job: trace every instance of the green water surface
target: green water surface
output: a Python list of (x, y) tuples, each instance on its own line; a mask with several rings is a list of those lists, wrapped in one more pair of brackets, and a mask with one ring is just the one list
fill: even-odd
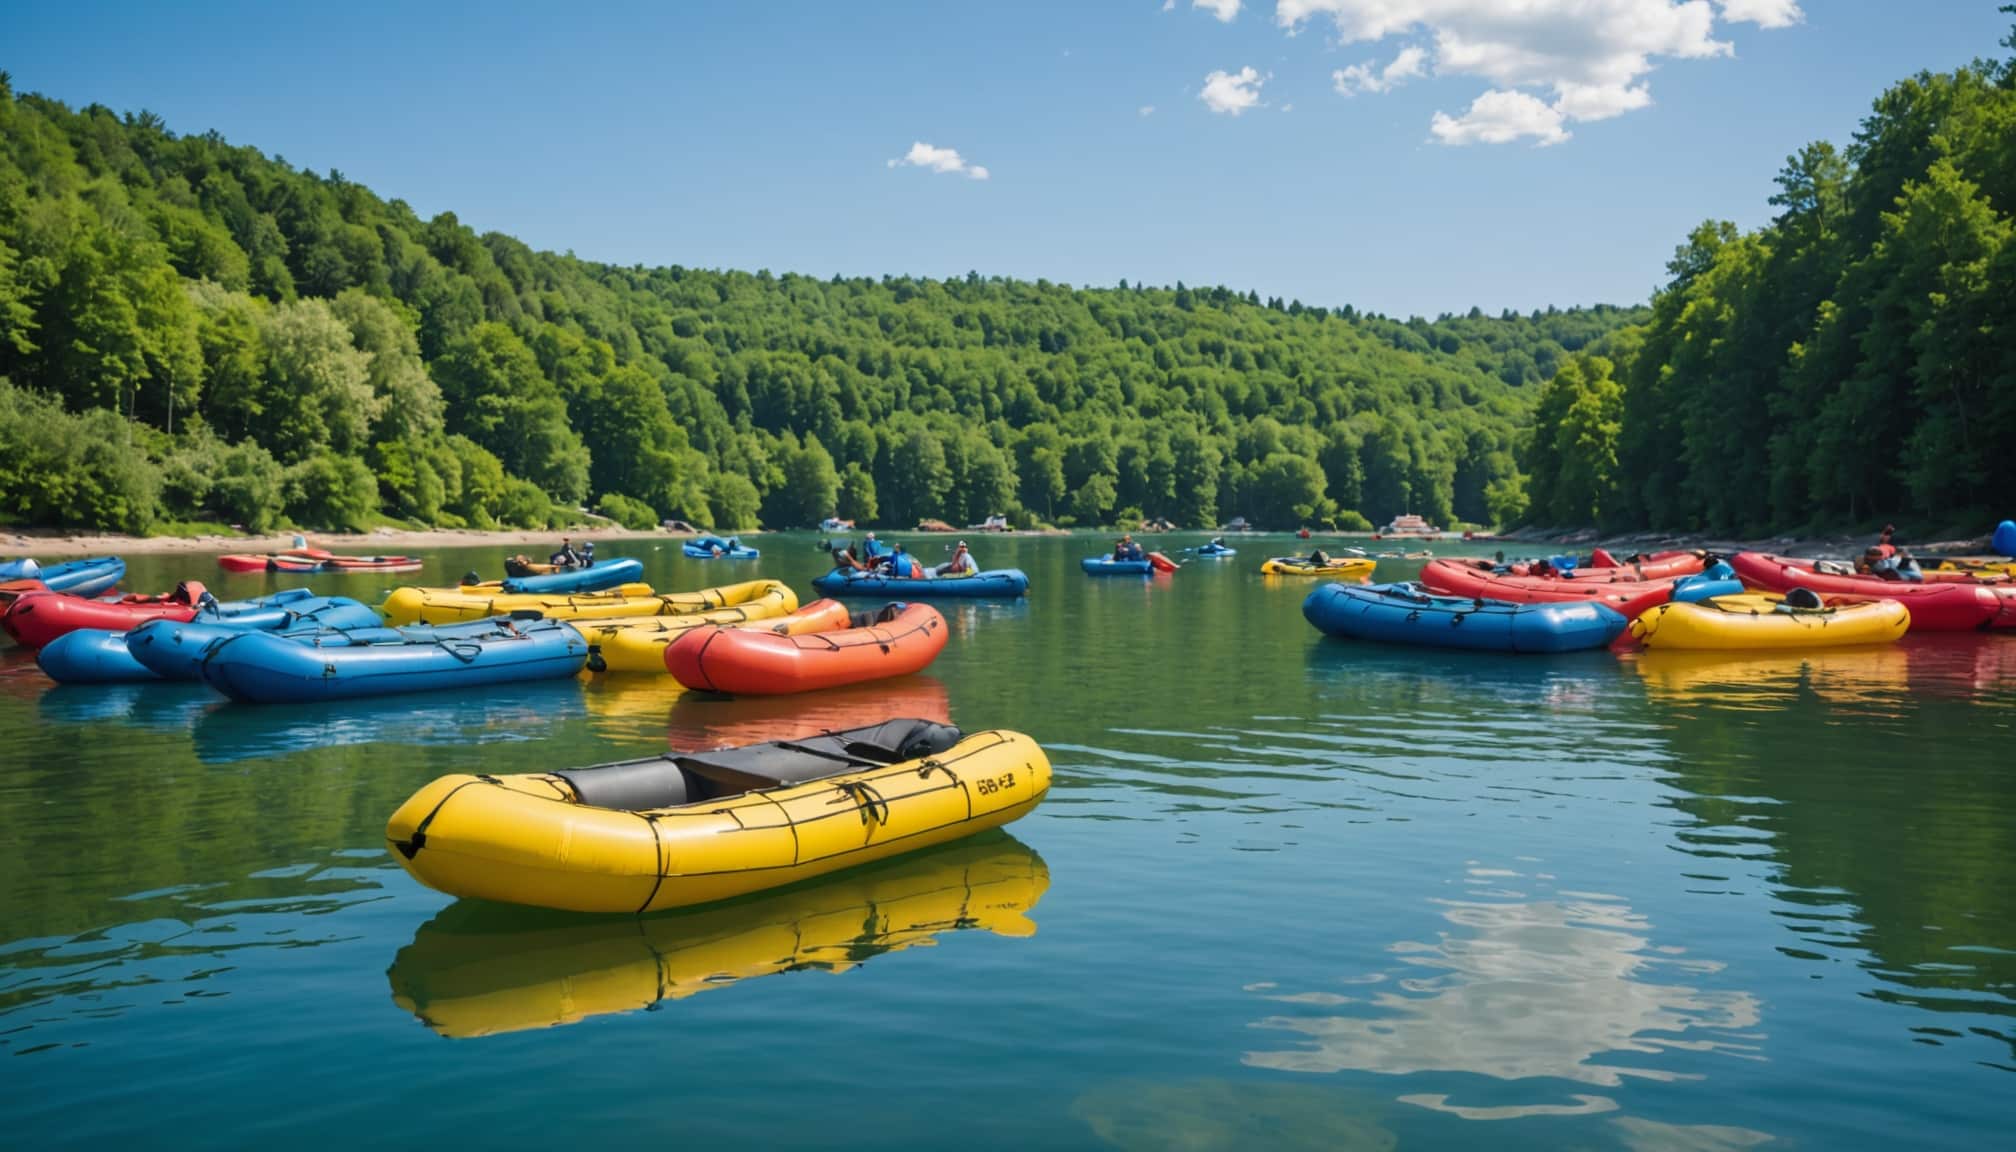
[[(1090, 579), (1077, 566), (1100, 540), (977, 539), (982, 566), (1021, 566), (1033, 581), (1025, 603), (944, 603), (953, 639), (927, 677), (786, 702), (699, 700), (656, 680), (611, 678), (300, 709), (231, 706), (199, 686), (52, 687), (22, 651), (0, 648), (0, 1110), (7, 1147), (461, 1147), (1390, 1149), (1874, 1149), (2004, 1147), (2016, 1115), (2016, 637), (1913, 637), (1894, 649), (1797, 657), (1510, 657), (1370, 648), (1321, 638), (1298, 613), (1310, 582), (1259, 577), (1257, 563), (1287, 538), (1241, 538), (1236, 560), (1193, 563), (1171, 579)], [(1056, 762), (1049, 801), (1005, 833), (716, 908), (648, 918), (586, 918), (452, 901), (411, 881), (385, 854), (383, 820), (411, 791), (440, 773), (536, 771), (877, 718), (892, 711), (1030, 732)], [(305, 583), (371, 601), (392, 585), (499, 569), (502, 549), (433, 552), (421, 577), (226, 578), (204, 557), (139, 557), (126, 587), (150, 591), (199, 577), (228, 597)], [(764, 536), (759, 562), (689, 562), (673, 543), (610, 545), (673, 590), (763, 575), (789, 580), (809, 601), (815, 536)]]

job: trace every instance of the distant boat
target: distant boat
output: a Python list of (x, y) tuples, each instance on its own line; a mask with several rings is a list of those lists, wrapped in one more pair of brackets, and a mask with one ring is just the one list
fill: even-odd
[(819, 530), (826, 533), (835, 534), (853, 531), (856, 525), (854, 520), (835, 517), (827, 517), (819, 523)]
[(969, 525), (967, 530), (974, 531), (1007, 532), (1013, 530), (1005, 515), (995, 514), (987, 517), (983, 523), (975, 525)]
[(1251, 526), (1243, 516), (1236, 516), (1222, 527), (1221, 531), (1243, 532), (1253, 530)]
[(1425, 521), (1422, 516), (1411, 514), (1404, 514), (1396, 517), (1393, 521), (1373, 534), (1375, 539), (1391, 537), (1438, 539), (1442, 536), (1441, 530)]
[(923, 532), (946, 533), (953, 533), (959, 530), (943, 520), (931, 518), (925, 518), (918, 523), (916, 530)]

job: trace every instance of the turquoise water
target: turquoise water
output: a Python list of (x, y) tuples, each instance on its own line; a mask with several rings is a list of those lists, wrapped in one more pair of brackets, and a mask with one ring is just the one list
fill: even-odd
[[(1298, 614), (1308, 583), (1258, 577), (1263, 541), (1163, 580), (1089, 580), (1076, 566), (1096, 540), (979, 539), (982, 565), (1024, 567), (1034, 584), (1026, 604), (946, 606), (953, 641), (927, 678), (800, 701), (704, 701), (618, 679), (304, 710), (229, 707), (197, 687), (52, 688), (20, 651), (0, 651), (0, 1091), (10, 1146), (460, 1146), (527, 1149), (640, 1142), (691, 1147), (1270, 1148), (1896, 1149), (1989, 1146), (2007, 1140), (2016, 1088), (2016, 637), (1913, 638), (1894, 650), (1797, 658), (1508, 658), (1374, 649), (1321, 639)], [(774, 734), (808, 708), (821, 725), (893, 711), (1029, 731), (1051, 752), (1058, 777), (1046, 805), (1002, 834), (717, 908), (645, 919), (591, 919), (453, 902), (408, 880), (384, 852), (383, 819), (410, 791), (442, 772), (532, 771)], [(760, 562), (687, 562), (672, 544), (621, 546), (667, 588), (774, 575), (806, 593), (821, 559), (803, 535), (764, 538)], [(219, 575), (203, 557), (138, 559), (128, 586), (150, 590), (198, 576), (230, 596), (301, 581)], [(426, 582), (499, 567), (502, 550), (431, 553)], [(349, 577), (314, 583), (369, 600), (400, 578)]]

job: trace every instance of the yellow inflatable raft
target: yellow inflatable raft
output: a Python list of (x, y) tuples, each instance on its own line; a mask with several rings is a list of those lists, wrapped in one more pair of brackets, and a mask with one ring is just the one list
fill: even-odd
[(1327, 565), (1317, 566), (1296, 558), (1284, 557), (1268, 559), (1261, 565), (1261, 572), (1266, 575), (1320, 577), (1344, 582), (1361, 583), (1370, 579), (1376, 566), (1376, 560), (1357, 558), (1332, 559)]
[(465, 1038), (571, 1024), (592, 1016), (642, 1010), (749, 979), (798, 970), (847, 971), (878, 955), (930, 943), (941, 933), (973, 928), (1016, 939), (1033, 935), (1037, 926), (1027, 917), (1049, 886), (1043, 859), (1016, 839), (998, 834), (845, 873), (735, 904), (644, 918), (588, 918), (474, 902), (453, 903), (422, 927), (394, 959), (388, 974), (394, 1002), (443, 1036)]
[(992, 730), (961, 738), (957, 729), (923, 720), (888, 720), (882, 724), (800, 739), (657, 757), (537, 775), (450, 775), (426, 785), (390, 816), (386, 837), (396, 857), (419, 882), (453, 895), (574, 911), (639, 913), (728, 899), (953, 840), (1018, 819), (1043, 799), (1052, 777), (1048, 760), (1032, 739), (1016, 733)]
[(656, 594), (648, 584), (623, 585), (605, 592), (573, 594), (510, 594), (475, 586), (454, 589), (406, 587), (392, 591), (380, 609), (391, 625), (458, 623), (521, 611), (536, 611), (548, 618), (571, 620), (683, 615), (723, 609), (748, 609), (763, 603), (772, 606), (774, 616), (797, 610), (797, 597), (788, 586), (776, 580), (757, 580), (686, 593)]
[(1664, 603), (1650, 609), (1631, 621), (1630, 634), (1648, 649), (1734, 650), (1791, 649), (1886, 644), (1899, 640), (1910, 625), (1909, 609), (1895, 600), (1880, 600), (1818, 608), (1793, 607), (1780, 595), (1743, 594), (1717, 597), (1699, 602)]
[(767, 595), (746, 605), (678, 615), (630, 617), (574, 621), (575, 627), (590, 643), (586, 666), (589, 672), (614, 672), (668, 675), (664, 651), (687, 630), (707, 625), (764, 630), (787, 636), (848, 628), (852, 619), (844, 604), (825, 598), (796, 611), (784, 612), (782, 599)]

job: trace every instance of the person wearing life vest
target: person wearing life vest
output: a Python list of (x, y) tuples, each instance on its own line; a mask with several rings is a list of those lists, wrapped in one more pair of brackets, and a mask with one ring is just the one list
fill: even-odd
[(561, 567), (577, 567), (581, 559), (571, 546), (570, 538), (563, 536), (560, 548), (549, 555), (549, 564)]
[(937, 567), (933, 573), (938, 576), (962, 576), (974, 574), (978, 571), (977, 564), (970, 552), (966, 541), (959, 540), (951, 558), (944, 564)]

